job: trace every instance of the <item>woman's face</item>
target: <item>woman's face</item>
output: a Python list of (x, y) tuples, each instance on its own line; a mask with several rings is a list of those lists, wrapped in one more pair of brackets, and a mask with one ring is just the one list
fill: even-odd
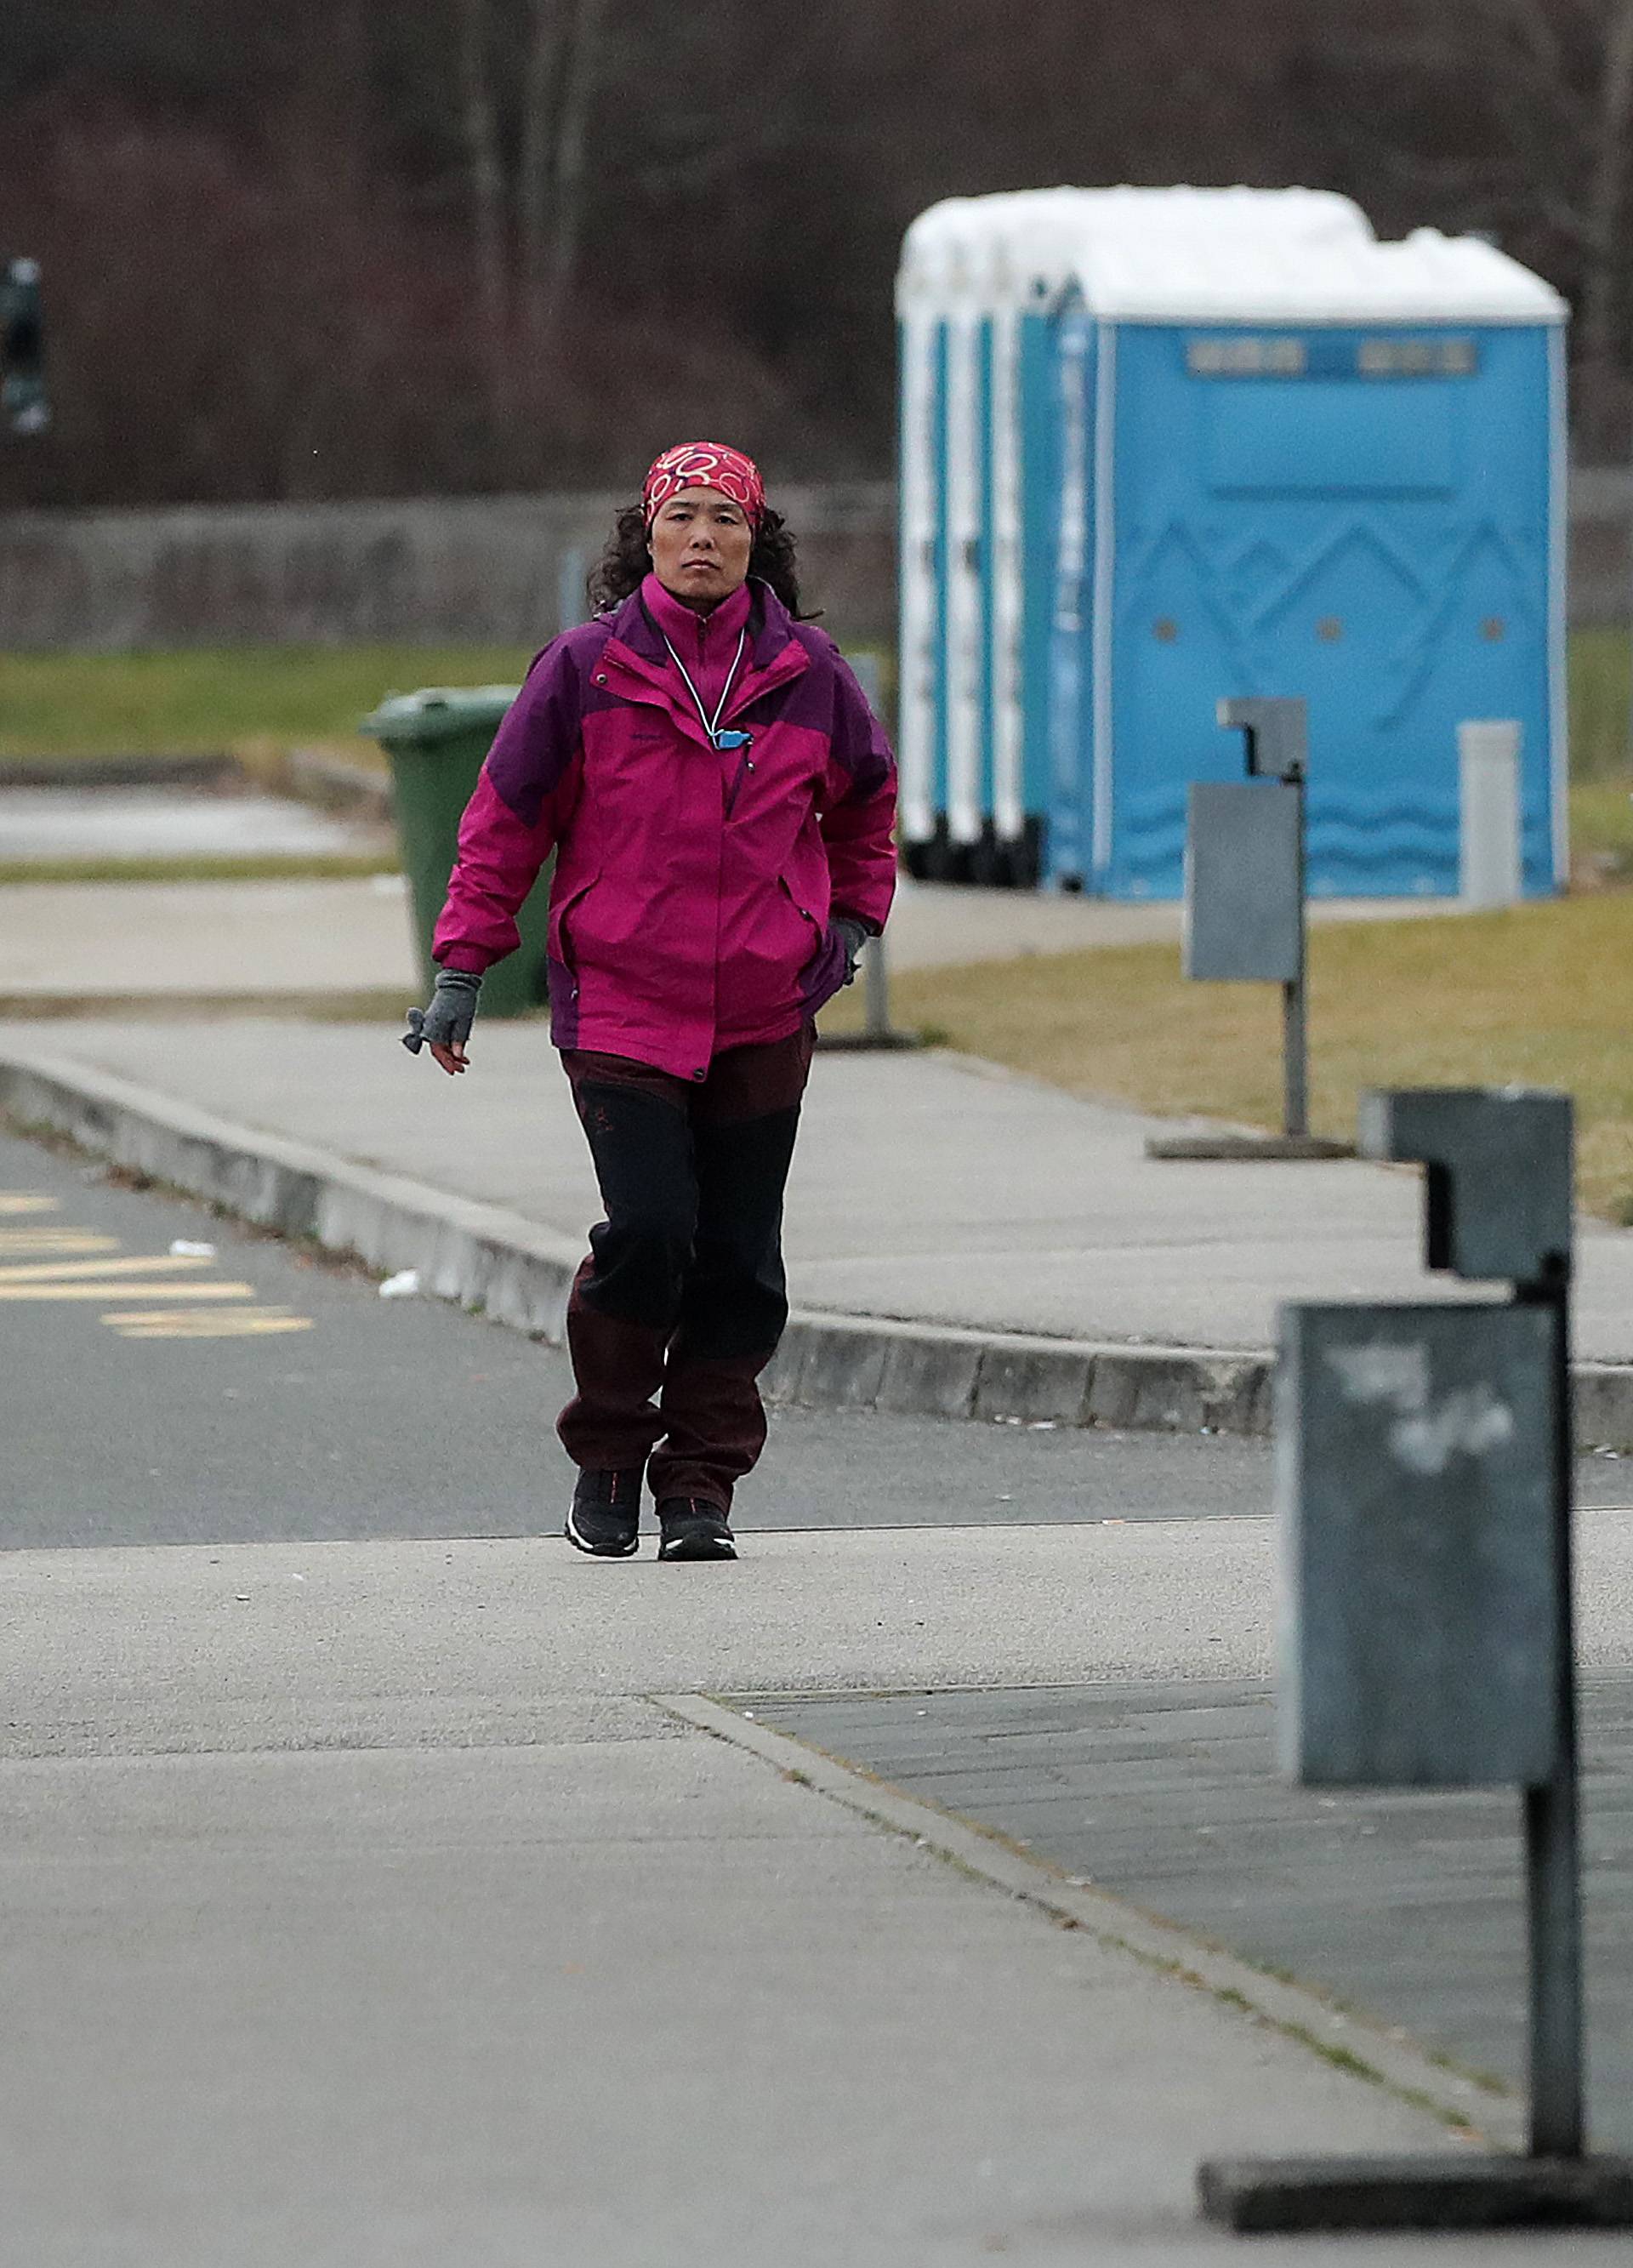
[(649, 533), (654, 572), (666, 589), (683, 601), (706, 610), (730, 595), (746, 581), (753, 544), (753, 532), (743, 508), (719, 490), (692, 487), (680, 491), (662, 505)]

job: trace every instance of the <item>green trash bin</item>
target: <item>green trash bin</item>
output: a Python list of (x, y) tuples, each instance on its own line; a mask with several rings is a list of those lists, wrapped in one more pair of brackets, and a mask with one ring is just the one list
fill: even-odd
[[(458, 825), (499, 724), (518, 694), (515, 687), (489, 686), (466, 688), (431, 688), (387, 698), (359, 727), (379, 742), (390, 760), (396, 818), (427, 996), (437, 974), (431, 954), (434, 930), (457, 851)], [(534, 1011), (545, 998), (549, 867), (548, 864), (518, 917), (521, 948), (489, 969), (484, 979), (480, 1006), (481, 1017), (517, 1017)]]

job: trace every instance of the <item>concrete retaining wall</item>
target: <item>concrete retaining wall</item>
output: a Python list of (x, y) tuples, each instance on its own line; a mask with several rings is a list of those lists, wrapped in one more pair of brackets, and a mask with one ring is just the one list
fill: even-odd
[[(563, 624), (563, 596), (581, 598), (584, 577), (603, 548), (623, 496), (593, 493), (97, 512), (26, 512), (0, 515), (0, 617), (10, 648), (105, 650), (239, 643), (487, 642), (541, 644)], [(798, 537), (803, 592), (849, 641), (891, 643), (894, 619), (894, 491), (887, 483), (786, 489), (776, 498)]]
[[(593, 492), (88, 512), (33, 512), (0, 515), (0, 616), (10, 647), (102, 650), (230, 643), (542, 642), (561, 626), (563, 569), (576, 556), (586, 569), (599, 553), (622, 497)], [(824, 608), (835, 631), (852, 643), (894, 644), (894, 487), (879, 482), (783, 488), (777, 498), (798, 534), (809, 603)], [(1570, 600), (1573, 622), (1625, 622), (1633, 580), (1633, 472), (1612, 467), (1576, 471), (1570, 485)]]

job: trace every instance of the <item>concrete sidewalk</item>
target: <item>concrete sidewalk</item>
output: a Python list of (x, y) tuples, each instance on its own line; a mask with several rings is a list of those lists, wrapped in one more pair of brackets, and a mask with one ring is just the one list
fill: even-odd
[[(1269, 1365), (1277, 1303), (1286, 1300), (1407, 1300), (1472, 1295), (1420, 1271), (1422, 1185), (1416, 1172), (1348, 1161), (1304, 1165), (1153, 1162), (1143, 1145), (1162, 1123), (1091, 1103), (960, 1057), (934, 1054), (819, 1057), (789, 1198), (786, 1241), (798, 1316), (770, 1381), (785, 1399), (1038, 1421), (1267, 1431)], [(555, 1336), (564, 1291), (599, 1201), (565, 1086), (541, 1026), (491, 1024), (479, 1032), (472, 1074), (452, 1082), (397, 1046), (396, 1027), (240, 1020), (0, 1025), (0, 1101), (23, 1118), (49, 1121), (131, 1167), (388, 1269), (419, 1267), (429, 1288)], [(1633, 1447), (1633, 1233), (1583, 1224), (1577, 1318), (1578, 1439)]]
[[(1159, 1125), (950, 1055), (819, 1056), (786, 1213), (795, 1317), (768, 1382), (780, 1400), (1064, 1424), (1268, 1432), (1275, 1309), (1282, 1300), (1439, 1300), (1473, 1293), (1420, 1271), (1420, 1176), (1362, 1163), (1156, 1163), (1144, 1140)], [(541, 1025), (487, 1025), (466, 1079), (446, 1079), (397, 1046), (397, 1027), (234, 1020), (0, 1024), (0, 1107), (254, 1220), (357, 1255), (384, 1273), (416, 1267), (430, 1291), (553, 1338), (598, 1197), (559, 1069)], [(1584, 1224), (1577, 1318), (1577, 1432), (1582, 1444), (1633, 1447), (1633, 1233)]]
[[(802, 1307), (1007, 1333), (1221, 1351), (1268, 1349), (1281, 1300), (1455, 1297), (1420, 1269), (1421, 1176), (1352, 1160), (1302, 1164), (1151, 1161), (1144, 1140), (1173, 1123), (1086, 1101), (968, 1058), (935, 1053), (818, 1056), (790, 1190), (786, 1233), (792, 1295)], [(234, 1020), (0, 1024), (0, 1052), (95, 1066), (267, 1135), (279, 1136), (524, 1217), (577, 1248), (599, 1204), (589, 1160), (554, 1052), (541, 1025), (494, 1023), (478, 1029), (470, 1075), (451, 1081), (396, 1045), (397, 1027)], [(1578, 1351), (1593, 1362), (1633, 1363), (1633, 1232), (1582, 1223)]]
[[(1514, 2114), (1395, 2039), (863, 1781), (757, 1750), (754, 1727), (680, 1695), (1197, 1674), (1204, 1630), (1225, 1632), (1205, 1668), (1237, 1675), (1263, 1666), (1270, 1592), (1268, 1521), (767, 1537), (734, 1569), (595, 1564), (541, 1542), (293, 1544), (12, 1553), (5, 1572), (6, 1723), (0, 1734), (7, 2024), (0, 2051), (4, 2268), (386, 2268), (594, 2262), (596, 2268), (970, 2268), (997, 2253), (1026, 2267), (1129, 2259), (1164, 2268), (1225, 2257), (1231, 2242), (1195, 2220), (1193, 2169), (1206, 2154), (1443, 2151), (1460, 2116), (1506, 2135)], [(1599, 1599), (1624, 1594), (1629, 1533), (1618, 1524), (1586, 1567), (1591, 1650)], [(1469, 2263), (1580, 2257), (1569, 2238), (1462, 2243)], [(1350, 2240), (1353, 2268), (1423, 2268), (1443, 2247)], [(1332, 2248), (1285, 2239), (1276, 2258), (1309, 2268)]]
[[(245, 998), (246, 1001), (418, 986), (406, 886), (399, 875), (355, 880), (206, 883), (24, 884), (0, 892), (0, 992), (13, 999)], [(889, 932), (891, 966), (904, 969), (1179, 938), (1181, 911), (1178, 904), (1122, 904), (1084, 898), (916, 884), (903, 876)], [(1382, 920), (1458, 910), (1453, 901), (1331, 901), (1312, 906), (1314, 921)]]

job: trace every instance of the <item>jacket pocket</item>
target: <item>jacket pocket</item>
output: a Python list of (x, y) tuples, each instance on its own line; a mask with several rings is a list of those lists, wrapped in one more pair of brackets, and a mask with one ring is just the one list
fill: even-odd
[(845, 966), (844, 939), (830, 923), (823, 924), (796, 897), (785, 877), (778, 876), (779, 886), (807, 926), (812, 947), (801, 968), (798, 981), (798, 999), (806, 1015), (813, 1015), (842, 987)]
[(599, 869), (573, 887), (549, 910), (548, 958), (577, 991), (577, 961), (571, 944), (570, 922), (600, 878)]

